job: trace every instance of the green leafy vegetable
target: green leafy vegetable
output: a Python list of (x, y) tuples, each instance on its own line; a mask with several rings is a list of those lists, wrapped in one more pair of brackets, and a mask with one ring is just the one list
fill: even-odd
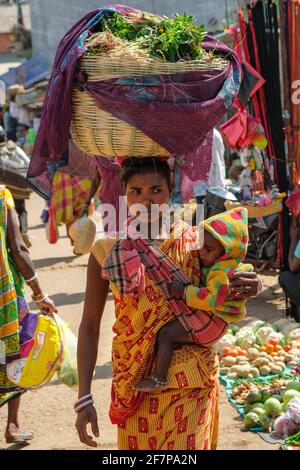
[(206, 33), (203, 24), (201, 26), (194, 24), (194, 17), (185, 14), (181, 15), (176, 14), (172, 19), (165, 18), (161, 20), (154, 16), (145, 14), (140, 21), (134, 21), (130, 20), (116, 12), (103, 20), (103, 31), (108, 30), (117, 38), (131, 42), (133, 42), (141, 48), (146, 49), (150, 56), (157, 57), (168, 62), (176, 62), (180, 60), (198, 60), (202, 58), (205, 52), (202, 47), (203, 39)]

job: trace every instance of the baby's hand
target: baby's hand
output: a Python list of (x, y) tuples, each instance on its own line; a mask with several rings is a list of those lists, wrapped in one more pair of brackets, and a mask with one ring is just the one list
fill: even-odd
[(183, 284), (179, 284), (181, 283), (174, 281), (176, 282), (171, 282), (167, 283), (169, 292), (172, 296), (180, 298), (182, 298), (184, 295), (185, 286)]

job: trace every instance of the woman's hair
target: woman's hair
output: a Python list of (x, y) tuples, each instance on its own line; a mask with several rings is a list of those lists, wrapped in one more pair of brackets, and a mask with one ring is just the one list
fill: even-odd
[(121, 165), (121, 169), (120, 176), (122, 185), (126, 188), (127, 184), (131, 177), (139, 174), (156, 173), (160, 175), (166, 179), (169, 188), (171, 189), (172, 184), (171, 177), (171, 170), (166, 160), (163, 160), (157, 157), (147, 157), (143, 158), (131, 157), (125, 159)]

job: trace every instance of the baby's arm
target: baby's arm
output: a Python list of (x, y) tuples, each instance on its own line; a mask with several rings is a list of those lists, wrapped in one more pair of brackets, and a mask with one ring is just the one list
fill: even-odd
[(206, 287), (198, 287), (191, 285), (186, 288), (185, 293), (185, 298), (187, 305), (193, 308), (206, 311), (213, 311), (219, 306), (224, 303), (227, 298), (230, 294), (229, 280), (227, 272), (219, 270), (214, 270), (212, 269), (209, 273), (206, 280)]

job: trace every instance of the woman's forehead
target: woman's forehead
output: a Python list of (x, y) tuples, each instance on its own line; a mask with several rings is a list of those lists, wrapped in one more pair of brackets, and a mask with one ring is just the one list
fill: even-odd
[(148, 172), (146, 173), (140, 174), (136, 174), (130, 177), (128, 181), (128, 185), (136, 187), (152, 187), (156, 185), (161, 185), (165, 183), (166, 184), (167, 183), (165, 178), (161, 175), (157, 173), (153, 172)]

